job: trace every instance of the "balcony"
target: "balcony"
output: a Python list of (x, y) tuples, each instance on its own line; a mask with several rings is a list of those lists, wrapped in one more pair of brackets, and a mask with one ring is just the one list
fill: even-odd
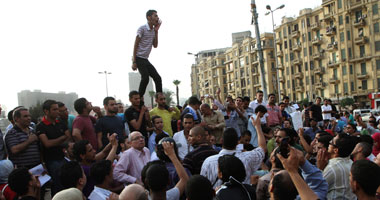
[(334, 78), (330, 78), (329, 81), (330, 84), (337, 84), (341, 81), (336, 78), (338, 77), (332, 77)]
[(303, 92), (304, 90), (304, 86), (297, 86), (296, 88), (296, 92)]
[(362, 18), (357, 19), (359, 20), (355, 20), (353, 24), (355, 28), (357, 28), (365, 26), (366, 23), (364, 19)]
[(298, 72), (294, 74), (295, 79), (296, 78), (301, 79), (303, 78), (303, 73), (302, 72)]
[(332, 36), (336, 34), (336, 27), (334, 26), (330, 26), (326, 28), (326, 36)]
[(284, 77), (279, 77), (279, 82), (284, 83), (285, 81)]
[(322, 0), (322, 6), (324, 6), (333, 2), (333, 0)]
[(277, 52), (277, 56), (280, 57), (284, 56), (283, 55), (283, 51), (282, 50), (278, 50)]
[(284, 67), (282, 63), (278, 63), (278, 66), (277, 66), (279, 70), (283, 70), (284, 68)]
[(332, 43), (331, 43), (327, 45), (327, 51), (334, 51), (338, 49), (338, 43), (336, 42)]
[(356, 55), (354, 59), (348, 60), (351, 62), (361, 62), (365, 60), (369, 60), (372, 58), (370, 57), (372, 56), (363, 54), (358, 56), (357, 57)]
[(318, 67), (314, 69), (314, 74), (316, 74), (317, 76), (317, 74), (321, 75), (325, 73), (325, 68), (322, 67)]
[(311, 25), (311, 30), (315, 31), (320, 29), (320, 25), (319, 22), (317, 22), (312, 24)]
[(292, 51), (301, 51), (302, 47), (301, 48), (301, 44), (296, 44), (292, 47)]
[(255, 82), (254, 87), (261, 87), (261, 84), (260, 83), (256, 83)]
[(318, 89), (325, 89), (323, 88), (327, 85), (323, 82), (318, 82), (320, 83), (315, 83), (315, 88)]
[(369, 74), (365, 73), (359, 73), (361, 74), (357, 74), (356, 78), (357, 76), (357, 79), (361, 80), (368, 79), (369, 78)]
[(314, 53), (313, 55), (313, 59), (316, 60), (321, 60), (323, 58), (323, 54), (321, 53)]
[(335, 13), (333, 12), (327, 12), (329, 13), (324, 13), (324, 20), (327, 21), (333, 19), (335, 17)]
[(316, 37), (312, 40), (312, 44), (314, 45), (318, 45), (322, 43), (322, 38)]
[(255, 60), (251, 63), (254, 65), (258, 65), (259, 64), (259, 60)]
[(300, 61), (302, 60), (297, 58), (293, 60), (293, 64), (296, 65), (300, 65), (302, 61)]
[(338, 67), (340, 63), (336, 61), (332, 61), (330, 60), (327, 65), (329, 69), (330, 68)]
[(292, 31), (291, 35), (293, 39), (294, 38), (298, 38), (300, 36), (300, 32), (298, 30), (296, 31)]
[(367, 43), (368, 39), (366, 36), (361, 36), (359, 37), (358, 37), (354, 39), (355, 43), (355, 44), (359, 45), (363, 45), (363, 44)]
[(282, 44), (282, 39), (280, 38), (276, 38), (276, 44)]

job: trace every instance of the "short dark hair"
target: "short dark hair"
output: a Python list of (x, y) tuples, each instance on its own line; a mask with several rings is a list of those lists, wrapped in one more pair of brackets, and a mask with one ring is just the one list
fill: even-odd
[(9, 121), (13, 121), (13, 115), (14, 109), (10, 111), (9, 111), (7, 115), (7, 117)]
[(362, 154), (365, 156), (363, 157), (368, 157), (372, 152), (372, 146), (366, 142), (361, 142), (357, 144), (362, 147)]
[(343, 133), (339, 134), (339, 135), (335, 145), (338, 149), (338, 153), (339, 157), (348, 157), (351, 153), (355, 147), (356, 146), (356, 142), (352, 135), (350, 136), (344, 133)]
[(258, 105), (255, 109), (255, 113), (256, 113), (260, 112), (265, 114), (266, 112), (267, 114), (267, 110), (266, 107), (262, 105)]
[(374, 142), (373, 138), (369, 135), (360, 135), (360, 142), (364, 142), (368, 143), (371, 147), (373, 146)]
[(115, 98), (113, 97), (105, 97), (103, 101), (103, 105), (108, 105), (109, 101), (114, 100), (115, 102)]
[(272, 182), (274, 199), (277, 200), (294, 200), (298, 194), (298, 192), (294, 184), (291, 179), (284, 176), (284, 174), (280, 173), (278, 173), (273, 176)]
[(153, 164), (147, 169), (146, 174), (146, 181), (150, 189), (151, 190), (155, 192), (164, 191), (166, 191), (166, 189), (169, 179), (169, 173), (165, 165), (159, 164)]
[(84, 98), (80, 98), (76, 100), (75, 99), (74, 106), (74, 107), (78, 114), (82, 114), (84, 109), (86, 108), (86, 106), (87, 100)]
[(185, 114), (183, 118), (186, 119), (193, 119), (194, 121), (194, 116), (192, 114), (188, 113), (186, 114)]
[(75, 142), (75, 143), (73, 147), (73, 153), (77, 161), (82, 161), (82, 158), (79, 156), (82, 155), (86, 154), (86, 147), (88, 143), (89, 145), (89, 141), (87, 140), (82, 140)]
[(247, 136), (251, 137), (252, 135), (250, 131), (249, 130), (245, 130), (247, 131), (243, 131), (241, 134), (241, 137)]
[(350, 125), (356, 132), (357, 130), (357, 129), (356, 125), (352, 123), (348, 123), (347, 126)]
[(154, 127), (155, 120), (163, 117), (156, 115), (155, 114), (152, 118), (152, 123)]
[(24, 111), (28, 111), (28, 109), (24, 107), (20, 107), (14, 110), (13, 111), (13, 120), (16, 118), (20, 118), (21, 116), (21, 112)]
[(283, 100), (289, 100), (291, 99), (287, 96), (283, 96)]
[(57, 102), (59, 108), (60, 108), (66, 105), (62, 102), (58, 101)]
[(228, 155), (228, 154), (222, 156), (218, 158), (218, 167), (220, 171), (222, 174), (222, 178), (221, 178), (223, 182), (228, 182), (231, 176), (240, 182), (244, 181), (246, 177), (246, 173), (244, 165), (240, 159), (233, 155)]
[(248, 96), (244, 96), (243, 98), (243, 102), (250, 102), (250, 97)]
[(158, 12), (155, 10), (148, 10), (146, 14), (146, 17), (152, 16), (155, 12), (156, 13)]
[(132, 91), (130, 91), (129, 95), (129, 99), (133, 99), (131, 98), (136, 95), (140, 95), (138, 91), (134, 90)]
[(146, 164), (141, 171), (141, 179), (144, 184), (144, 187), (148, 190), (150, 189), (149, 185), (147, 183), (147, 171), (151, 166), (155, 164), (159, 164), (165, 166), (165, 162), (164, 162), (160, 160), (154, 160), (156, 161), (151, 161)]
[(272, 95), (273, 96), (275, 97), (275, 94), (274, 93), (270, 93), (268, 96), (269, 99)]
[(201, 103), (199, 99), (195, 96), (191, 96), (188, 101), (188, 104), (191, 105), (200, 105)]
[(318, 99), (322, 100), (322, 98), (320, 97), (316, 97), (316, 101)]
[(43, 111), (47, 110), (50, 111), (51, 106), (55, 104), (58, 104), (57, 101), (53, 100), (49, 100), (51, 99), (44, 101), (43, 106), (42, 104), (42, 109)]
[(65, 189), (69, 188), (76, 187), (79, 179), (82, 178), (83, 178), (83, 170), (79, 163), (76, 161), (70, 161), (63, 164), (60, 171), (60, 177), (61, 183), (64, 188)]
[(287, 137), (289, 137), (288, 143), (292, 146), (295, 144), (295, 138), (299, 136), (298, 135), (297, 133), (294, 129), (286, 128), (280, 128), (279, 131), (284, 131)]
[(24, 167), (15, 169), (9, 174), (8, 179), (8, 183), (10, 188), (20, 196), (27, 194), (28, 190), (29, 183), (32, 179), (32, 175), (30, 173), (27, 168)]
[(234, 150), (236, 147), (238, 143), (238, 135), (235, 129), (233, 128), (227, 128), (223, 133), (223, 145), (222, 143), (223, 148), (227, 149), (228, 150)]
[(281, 102), (277, 105), (280, 106), (286, 104), (283, 102)]
[(374, 163), (370, 161), (366, 160), (358, 160), (353, 163), (351, 169), (352, 179), (357, 182), (366, 194), (373, 197), (376, 195), (376, 191), (380, 184), (380, 167)]
[(208, 179), (201, 175), (195, 175), (191, 176), (187, 183), (185, 191), (186, 195), (189, 200), (212, 200), (215, 194), (212, 186), (210, 181)]
[(157, 137), (160, 136), (160, 137), (165, 136), (162, 138), (157, 142), (156, 141), (157, 147), (157, 152), (156, 150), (157, 156), (158, 158), (163, 161), (172, 163), (171, 162), (170, 158), (165, 154), (162, 144), (164, 142), (169, 142), (173, 143), (174, 147), (174, 151), (178, 159), (180, 160), (179, 156), (178, 155), (178, 148), (176, 143), (174, 139), (167, 136), (166, 134), (163, 133), (159, 134), (156, 137), (156, 139), (160, 139), (158, 138)]
[(261, 90), (257, 90), (256, 94), (257, 93), (263, 93), (263, 91)]
[(90, 175), (93, 180), (94, 180), (95, 184), (95, 185), (102, 184), (104, 181), (107, 175), (110, 175), (108, 174), (112, 173), (112, 165), (111, 161), (107, 160), (101, 160), (99, 161), (98, 161), (93, 164), (92, 165), (90, 169)]
[(328, 135), (324, 135), (319, 137), (318, 142), (322, 143), (323, 144), (323, 148), (324, 147), (327, 149), (331, 140), (333, 139), (333, 135), (332, 137), (329, 133)]

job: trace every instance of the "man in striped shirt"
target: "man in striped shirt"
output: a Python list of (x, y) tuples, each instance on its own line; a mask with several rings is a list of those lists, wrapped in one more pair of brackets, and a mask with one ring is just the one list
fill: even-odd
[(153, 78), (156, 88), (156, 93), (162, 92), (162, 81), (160, 76), (153, 65), (149, 62), (148, 58), (151, 51), (152, 47), (157, 48), (158, 44), (158, 31), (160, 27), (161, 23), (157, 14), (157, 11), (153, 10), (149, 10), (146, 14), (147, 24), (143, 25), (138, 29), (137, 34), (135, 41), (132, 60), (133, 62), (132, 68), (135, 72), (138, 68), (138, 70), (141, 75), (141, 81), (139, 87), (139, 93), (141, 97), (144, 96), (149, 80), (149, 76)]

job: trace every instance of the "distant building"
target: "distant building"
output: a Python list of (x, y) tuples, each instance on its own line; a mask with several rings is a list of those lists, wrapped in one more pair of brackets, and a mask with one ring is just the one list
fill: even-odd
[[(135, 90), (138, 91), (141, 79), (141, 75), (138, 73), (134, 72), (130, 72), (129, 75), (129, 91)], [(150, 107), (152, 107), (151, 102), (151, 98), (149, 95), (149, 91), (156, 91), (153, 89), (153, 85), (152, 80), (153, 79), (149, 78), (149, 82), (147, 86), (146, 91), (144, 95), (144, 98), (145, 106)]]
[(53, 93), (41, 92), (41, 90), (36, 90), (32, 91), (28, 90), (24, 90), (18, 93), (18, 104), (19, 106), (23, 106), (27, 108), (33, 107), (39, 103), (41, 104), (46, 100), (50, 99), (58, 101), (63, 102), (69, 110), (70, 114), (75, 112), (74, 106), (74, 102), (77, 98), (78, 100), (78, 95), (75, 93), (69, 93), (63, 92)]

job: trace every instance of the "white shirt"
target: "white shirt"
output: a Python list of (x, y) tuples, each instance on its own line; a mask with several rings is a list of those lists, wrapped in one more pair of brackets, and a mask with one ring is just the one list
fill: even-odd
[(189, 145), (187, 140), (184, 134), (184, 130), (181, 131), (174, 134), (173, 138), (175, 141), (178, 148), (178, 153), (180, 158), (183, 160), (184, 158), (189, 152), (193, 150), (193, 147), (190, 145)]
[(260, 167), (263, 160), (265, 156), (265, 154), (264, 150), (260, 147), (257, 148), (251, 151), (241, 152), (236, 150), (232, 150), (222, 149), (219, 153), (219, 154), (214, 155), (207, 158), (202, 165), (201, 172), (200, 174), (210, 180), (211, 184), (213, 184), (214, 189), (219, 186), (222, 185), (222, 181), (217, 179), (218, 169), (218, 158), (224, 155), (231, 155), (233, 154), (242, 161), (245, 167), (246, 171), (246, 178), (244, 182), (242, 183), (250, 184), (250, 178), (253, 173)]
[[(254, 116), (255, 114), (255, 109), (258, 107), (256, 106), (262, 105), (266, 107), (267, 105), (267, 103), (263, 101), (260, 103), (257, 102), (257, 99), (255, 100), (251, 102), (250, 101), (249, 107), (253, 109)], [(269, 116), (268, 113), (264, 113), (266, 114), (261, 118), (261, 122), (262, 124), (266, 124), (267, 122), (266, 123), (266, 118)]]
[(101, 188), (96, 186), (94, 186), (94, 190), (91, 193), (88, 198), (90, 200), (104, 200), (108, 199), (110, 195), (112, 192), (106, 189)]
[(322, 115), (324, 121), (326, 119), (330, 120), (331, 118), (331, 113), (323, 113), (325, 111), (332, 111), (332, 109), (331, 105), (327, 105), (326, 107), (326, 105), (322, 105), (321, 107), (322, 111)]

